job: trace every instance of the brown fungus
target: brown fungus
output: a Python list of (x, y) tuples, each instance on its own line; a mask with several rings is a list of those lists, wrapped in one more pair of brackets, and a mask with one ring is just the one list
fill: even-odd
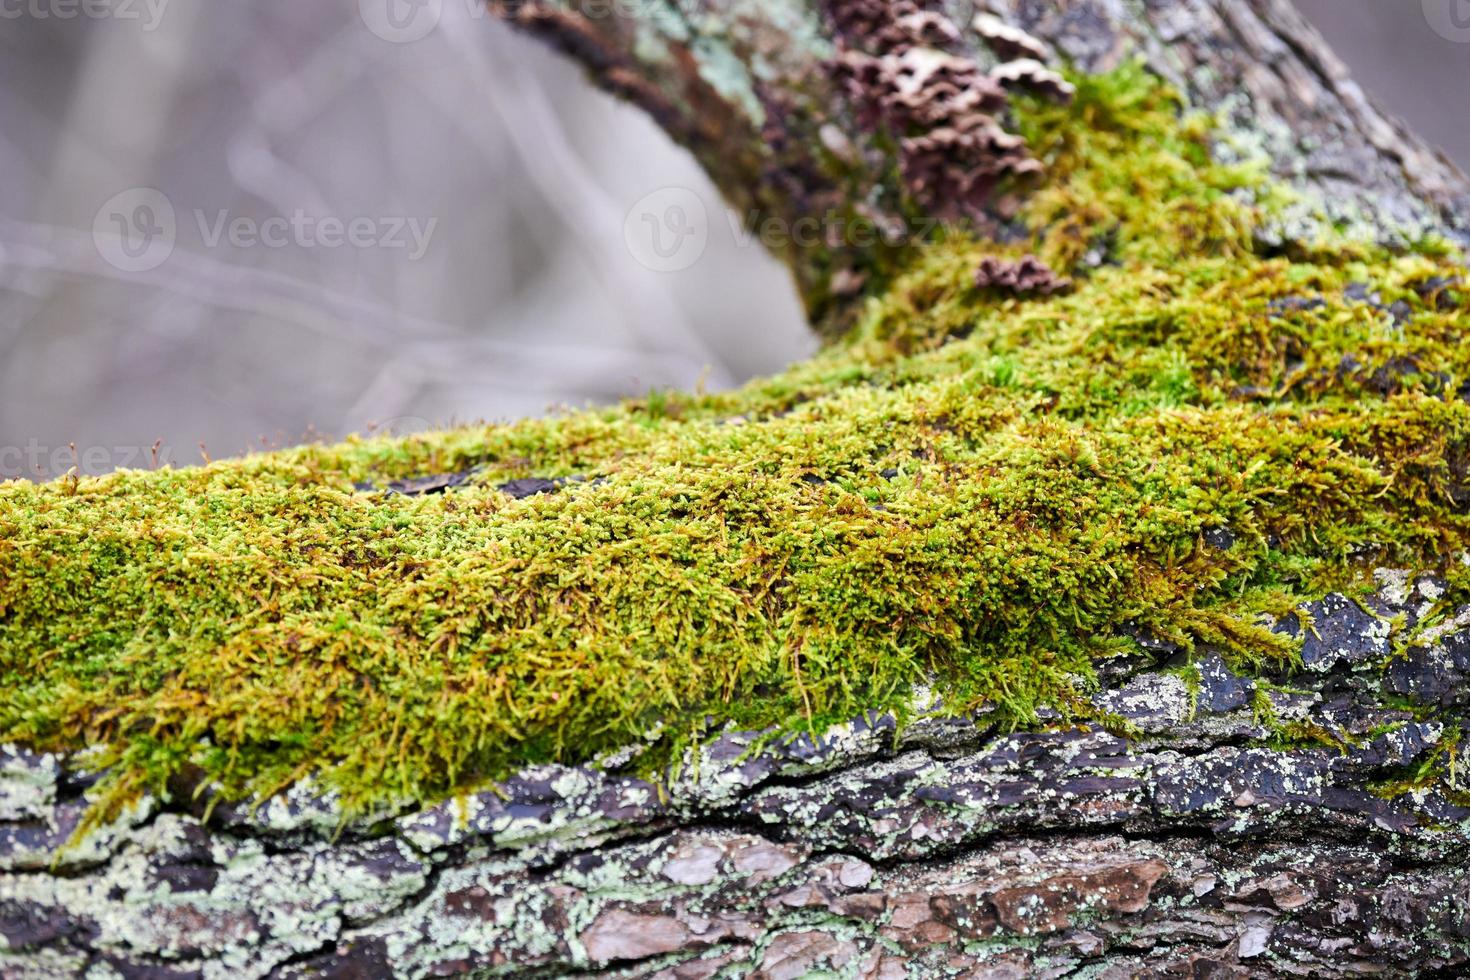
[[(832, 64), (840, 85), (855, 109), (859, 125), (868, 130), (886, 132), (899, 138), (901, 171), (907, 191), (932, 215), (953, 220), (979, 217), (998, 183), (1007, 178), (1027, 177), (1040, 173), (1041, 165), (1031, 157), (1023, 139), (1007, 132), (997, 119), (1007, 106), (1007, 92), (999, 80), (991, 78), (973, 58), (945, 49), (959, 33), (942, 13), (912, 2), (888, 4), (865, 0), (829, 0), (828, 10), (839, 41), (839, 54)], [(1057, 94), (1066, 83), (1043, 68), (1041, 74), (1029, 71), (1016, 75), (1016, 85), (1036, 80), (1045, 94)]]
[(954, 44), (960, 40), (960, 33), (952, 21), (942, 14), (934, 11), (916, 10), (896, 17), (896, 23), (915, 43), (940, 46)]
[(1072, 284), (1069, 278), (1059, 276), (1048, 266), (1034, 255), (1028, 254), (1016, 260), (987, 257), (981, 261), (975, 274), (974, 281), (977, 288), (994, 290), (1017, 295), (1049, 295), (1069, 289)]
[(1000, 58), (1007, 60), (1027, 58), (1042, 61), (1047, 60), (1050, 52), (1044, 43), (1024, 31), (1011, 26), (992, 14), (978, 13), (972, 22), (973, 29)]
[(1075, 87), (1059, 74), (1036, 60), (1027, 58), (1009, 61), (991, 70), (988, 77), (1007, 90), (1023, 89), (1045, 97), (1062, 104), (1068, 104), (1075, 95)]

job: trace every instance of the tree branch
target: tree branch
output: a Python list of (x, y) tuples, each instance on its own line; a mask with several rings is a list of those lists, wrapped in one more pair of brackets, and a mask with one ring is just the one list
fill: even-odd
[[(609, 4), (593, 0), (491, 0), (495, 15), (554, 44), (585, 64), (595, 82), (641, 106), (699, 159), (731, 203), (754, 225), (772, 218), (790, 227), (803, 218), (859, 212), (879, 225), (904, 223), (917, 210), (953, 219), (951, 188), (926, 196), (914, 171), (894, 181), (897, 152), (882, 128), (862, 124), (870, 111), (844, 62), (851, 55), (883, 56), (861, 29), (876, 16), (913, 46), (931, 44), (986, 73), (1010, 57), (1034, 53), (981, 38), (968, 3), (889, 3), (884, 0), (722, 0)], [(1320, 36), (1285, 0), (1200, 0), (1127, 5), (1107, 0), (992, 0), (986, 12), (1055, 53), (1053, 62), (1100, 74), (1135, 56), (1176, 86), (1193, 106), (1225, 110), (1230, 154), (1244, 146), (1269, 159), (1273, 174), (1311, 195), (1333, 220), (1360, 235), (1398, 246), (1435, 231), (1470, 242), (1470, 182), (1454, 165), (1367, 98)], [(871, 251), (847, 245), (829, 250), (788, 248), (781, 257), (791, 266), (814, 323), (821, 327), (839, 310), (848, 288), (875, 259)], [(972, 169), (994, 159), (995, 152), (960, 155), (948, 144), (942, 151)], [(1317, 229), (1312, 225), (1273, 229), (1281, 241), (1310, 238)], [(965, 217), (1006, 217), (1003, 202)], [(917, 12), (943, 25), (927, 38)], [(908, 14), (911, 27), (896, 26)]]

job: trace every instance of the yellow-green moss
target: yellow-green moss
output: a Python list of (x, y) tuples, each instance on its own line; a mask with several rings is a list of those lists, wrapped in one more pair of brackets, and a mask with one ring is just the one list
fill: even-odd
[[(1169, 92), (1135, 69), (1084, 80), (1071, 110), (1023, 106), (1022, 129), (1051, 168), (1051, 182), (1029, 204), (1034, 249), (1078, 280), (1070, 295), (1027, 301), (979, 296), (969, 284), (980, 257), (1005, 251), (955, 232), (924, 249), (868, 308), (852, 337), (787, 372), (730, 394), (654, 396), (613, 408), (506, 425), (294, 449), (194, 468), (0, 487), (0, 737), (58, 749), (101, 744), (119, 794), (157, 786), (186, 767), (239, 794), (270, 791), (313, 771), (358, 804), (389, 797), (433, 797), (539, 760), (585, 760), (661, 729), (665, 745), (700, 736), (712, 724), (815, 726), (877, 707), (902, 709), (914, 684), (932, 683), (955, 711), (989, 701), (1017, 725), (1046, 705), (1077, 712), (1093, 659), (1117, 652), (1125, 623), (1189, 644), (1217, 643), (1248, 664), (1292, 656), (1263, 619), (1323, 590), (1355, 586), (1373, 563), (1432, 567), (1470, 546), (1465, 505), (1470, 407), (1456, 392), (1470, 377), (1469, 316), (1414, 287), (1455, 271), (1441, 249), (1397, 256), (1347, 243), (1315, 242), (1294, 258), (1262, 256), (1251, 241), (1263, 177), (1209, 163), (1202, 120), (1181, 117)], [(354, 483), (479, 468), (473, 485), (424, 499), (355, 490)], [(523, 475), (589, 477), (554, 494), (513, 501), (493, 484)], [(1225, 526), (1239, 539), (1228, 552), (1205, 544), (1204, 532)], [(1380, 294), (1379, 306), (1344, 297), (1351, 282)], [(1413, 314), (1400, 326), (1380, 307), (1399, 301)]]

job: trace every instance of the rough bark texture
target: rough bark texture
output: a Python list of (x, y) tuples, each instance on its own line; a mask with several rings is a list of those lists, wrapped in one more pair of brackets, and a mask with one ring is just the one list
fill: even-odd
[[(1059, 976), (1456, 975), (1470, 967), (1470, 811), (1450, 780), (1434, 778), (1460, 752), (1444, 722), (1403, 709), (1409, 698), (1455, 720), (1470, 703), (1470, 608), (1429, 642), (1390, 662), (1388, 618), (1414, 621), (1443, 585), (1386, 572), (1372, 610), (1334, 596), (1306, 611), (1305, 672), (1271, 687), (1233, 673), (1218, 656), (1186, 669), (1177, 649), (1145, 642), (1146, 654), (1107, 666), (1098, 706), (1120, 718), (1117, 729), (1006, 733), (980, 718), (897, 727), (891, 717), (868, 717), (816, 741), (761, 746), (754, 734), (726, 735), (667, 791), (613, 769), (547, 767), (525, 773), (494, 793), (344, 824), (335, 806), (303, 785), (253, 811), (217, 806), (186, 791), (144, 801), (114, 824), (79, 835), (89, 784), (63, 760), (14, 747), (0, 750), (0, 973), (7, 977), (365, 976), (446, 974), (801, 977)], [(1236, 131), (1220, 152), (1269, 152), (1279, 175), (1321, 195), (1346, 219), (1389, 239), (1433, 228), (1464, 234), (1470, 189), (1454, 168), (1373, 107), (1285, 0), (995, 2), (989, 8), (1088, 70), (1105, 70), (1137, 50), (1200, 105), (1227, 105)], [(847, 124), (823, 61), (833, 53), (824, 7), (792, 0), (708, 0), (698, 11), (649, 3), (638, 21), (534, 3), (495, 4), (498, 14), (556, 41), (692, 148), (737, 205), (789, 220), (864, 200), (899, 213), (865, 139)], [(817, 317), (833, 303), (832, 280), (860, 255), (788, 255)], [(969, 23), (970, 5), (950, 5), (956, 23)], [(955, 41), (979, 59), (978, 38)]]
[[(1006, 734), (979, 717), (895, 728), (892, 717), (873, 716), (813, 740), (756, 748), (754, 733), (725, 735), (665, 794), (643, 780), (588, 767), (529, 770), (494, 793), (343, 825), (336, 807), (301, 787), (251, 813), (221, 805), (203, 822), (207, 799), (146, 800), (126, 817), (63, 848), (80, 820), (87, 788), (53, 758), (8, 748), (0, 758), (0, 966), (6, 976), (232, 976), (529, 975), (847, 977), (1424, 974), (1470, 968), (1470, 810), (1443, 780), (1391, 796), (1373, 787), (1408, 777), (1443, 750), (1445, 727), (1385, 703), (1407, 694), (1457, 713), (1469, 702), (1470, 608), (1384, 672), (1390, 617), (1413, 621), (1443, 589), (1437, 579), (1380, 572), (1383, 588), (1369, 610), (1334, 596), (1304, 610), (1315, 624), (1288, 692), (1233, 673), (1218, 656), (1197, 661), (1195, 673), (1171, 671), (1167, 646), (1109, 666), (1098, 706), (1129, 722), (1130, 737), (1085, 729)], [(1273, 746), (1264, 717), (1303, 731), (1335, 732), (1355, 742), (1335, 750), (1307, 740)]]

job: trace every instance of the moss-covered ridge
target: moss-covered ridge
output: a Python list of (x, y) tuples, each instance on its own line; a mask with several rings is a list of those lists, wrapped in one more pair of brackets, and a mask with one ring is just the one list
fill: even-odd
[[(1094, 661), (1126, 647), (1130, 630), (1223, 647), (1243, 662), (1289, 659), (1292, 646), (1267, 626), (1301, 598), (1358, 584), (1375, 563), (1433, 567), (1470, 546), (1470, 319), (1452, 258), (1429, 246), (1402, 256), (1339, 240), (1272, 257), (1253, 246), (1251, 231), (1276, 192), (1257, 175), (1209, 163), (1203, 124), (1179, 116), (1170, 94), (1132, 68), (1079, 84), (1073, 108), (1023, 107), (1021, 125), (1054, 176), (1030, 204), (1031, 248), (1078, 280), (1071, 294), (1031, 302), (979, 294), (970, 283), (977, 262), (1003, 249), (957, 234), (917, 250), (847, 341), (778, 376), (723, 395), (656, 394), (621, 406), (528, 422), (288, 450), (203, 467), (0, 487), (0, 738), (62, 749), (97, 746), (119, 794), (163, 786), (176, 774), (216, 781), (231, 795), (269, 792), (313, 772), (354, 802), (441, 795), (537, 760), (584, 760), (650, 737), (666, 748), (728, 722), (747, 727), (813, 725), (908, 703), (915, 684), (934, 685), (953, 711), (988, 702), (1018, 725), (1045, 705), (1078, 714)], [(442, 495), (419, 497), (356, 489), (360, 483), (473, 469), (473, 480)], [(494, 488), (502, 480), (528, 476), (587, 478), (519, 501)], [(1468, 570), (1453, 564), (1451, 597), (1462, 595)]]

